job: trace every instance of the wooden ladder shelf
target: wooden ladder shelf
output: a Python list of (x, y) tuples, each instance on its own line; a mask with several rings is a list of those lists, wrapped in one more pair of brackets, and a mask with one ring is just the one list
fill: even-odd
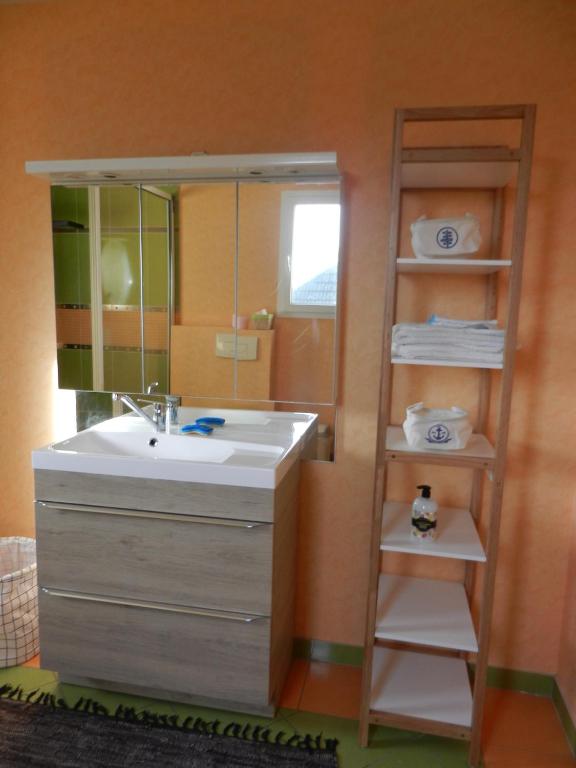
[[(373, 509), (359, 741), (367, 747), (371, 723), (469, 740), (469, 765), (478, 768), (481, 760), (481, 736), (509, 424), (535, 119), (535, 105), (402, 109), (395, 112), (391, 180), (389, 244), (385, 297), (381, 385)], [(503, 364), (493, 366), (431, 359), (410, 361), (392, 356), (392, 331), (397, 315), (398, 275), (438, 274), (481, 275), (485, 281), (484, 317), (491, 320), (496, 314), (499, 272), (508, 272)], [(454, 451), (411, 451), (400, 426), (391, 424), (394, 370), (407, 362), (413, 365), (477, 367), (479, 380), (476, 430), (465, 449)], [(492, 203), (492, 227), (487, 258), (430, 259), (402, 258), (400, 253), (403, 197), (406, 190), (489, 190)], [(410, 536), (410, 503), (394, 501), (387, 497), (391, 465), (402, 462), (470, 470), (471, 483), (468, 509), (439, 508), (437, 540), (423, 545)], [(405, 147), (405, 128), (408, 123), (514, 120), (521, 128), (519, 146)], [(462, 582), (397, 576), (384, 573), (387, 552), (401, 553), (408, 558), (421, 555), (462, 560)], [(504, 210), (510, 208), (513, 217), (506, 252), (502, 254)], [(485, 473), (490, 481), (489, 497), (483, 506), (482, 494)], [(480, 598), (474, 621), (470, 607), (474, 593)], [(482, 570), (481, 589), (474, 592), (476, 568)], [(499, 384), (495, 399), (491, 395), (492, 378)], [(497, 418), (490, 420), (491, 402), (497, 406)], [(513, 202), (504, 190), (513, 181)], [(478, 530), (483, 507), (483, 542)], [(493, 444), (485, 436), (492, 423)]]

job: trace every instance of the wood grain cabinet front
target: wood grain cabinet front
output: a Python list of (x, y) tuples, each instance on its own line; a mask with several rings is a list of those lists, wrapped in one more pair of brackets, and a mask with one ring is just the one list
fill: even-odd
[[(273, 714), (291, 659), (294, 598), (298, 467), (296, 463), (276, 489), (260, 492), (255, 507), (253, 489), (223, 489), (214, 485), (215, 500), (210, 508), (210, 487), (176, 482), (172, 500), (169, 485), (147, 497), (136, 492), (134, 479), (113, 478), (84, 486), (76, 473), (36, 471), (36, 513), (41, 665), (59, 673), (61, 680), (138, 694), (264, 714)], [(218, 514), (207, 514), (205, 509), (218, 507)], [(133, 509), (127, 502), (133, 493)], [(158, 507), (150, 510), (152, 498)]]
[(273, 526), (267, 523), (114, 509), (110, 508), (86, 507), (38, 502), (37, 507), (37, 535), (41, 545), (38, 549), (38, 571), (40, 583), (44, 586), (87, 593), (226, 610), (253, 612), (269, 616), (271, 609), (272, 547)]
[(130, 685), (140, 685), (182, 693), (194, 692), (197, 696), (242, 702), (259, 707), (268, 704), (269, 642), (270, 620), (266, 617), (196, 611), (179, 607), (140, 604), (74, 595), (45, 589), (40, 591), (42, 654), (42, 662), (47, 668), (62, 670), (64, 675), (78, 676)]

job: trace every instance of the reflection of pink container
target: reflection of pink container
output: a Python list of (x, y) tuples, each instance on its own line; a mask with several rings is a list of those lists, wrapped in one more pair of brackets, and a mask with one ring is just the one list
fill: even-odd
[(248, 328), (248, 324), (249, 320), (248, 316), (238, 315), (232, 315), (232, 327), (240, 330), (244, 330)]

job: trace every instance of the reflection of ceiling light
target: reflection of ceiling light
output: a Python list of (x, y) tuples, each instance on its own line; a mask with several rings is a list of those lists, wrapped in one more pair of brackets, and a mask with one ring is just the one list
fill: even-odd
[(125, 238), (113, 238), (104, 242), (101, 253), (101, 270), (102, 300), (104, 304), (126, 304), (133, 280)]

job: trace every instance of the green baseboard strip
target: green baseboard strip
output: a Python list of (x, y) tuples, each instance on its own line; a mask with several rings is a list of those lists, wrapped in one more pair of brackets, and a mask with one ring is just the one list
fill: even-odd
[(363, 647), (329, 642), (319, 640), (299, 638), (294, 638), (294, 656), (297, 658), (315, 661), (319, 661), (360, 667), (362, 666), (363, 652)]
[[(297, 658), (356, 666), (362, 666), (363, 647), (329, 642), (312, 639), (296, 638), (294, 642), (294, 656)], [(542, 674), (489, 666), (488, 675), (488, 686), (497, 688), (513, 690), (544, 696), (552, 697), (555, 681), (552, 676)]]
[(488, 687), (495, 688), (519, 691), (551, 698), (552, 696), (555, 683), (553, 676), (543, 674), (497, 667), (489, 667), (488, 672), (487, 683)]
[(553, 700), (569, 744), (571, 751), (576, 758), (576, 727), (572, 719), (556, 680), (554, 680), (552, 695)]

